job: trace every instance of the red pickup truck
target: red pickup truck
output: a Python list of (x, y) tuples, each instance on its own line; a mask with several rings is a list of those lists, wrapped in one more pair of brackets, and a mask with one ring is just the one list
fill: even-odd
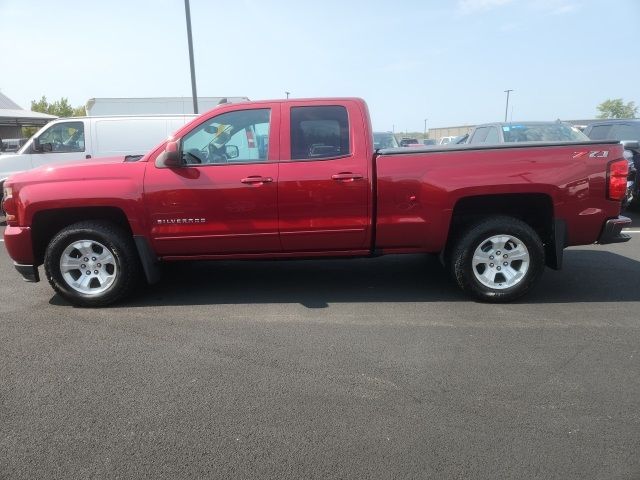
[(143, 274), (150, 284), (158, 280), (161, 262), (184, 260), (351, 257), (425, 252), (439, 254), (460, 288), (483, 301), (510, 301), (528, 292), (546, 266), (560, 268), (565, 246), (628, 241), (621, 229), (631, 221), (618, 215), (626, 189), (628, 163), (618, 142), (590, 142), (485, 146), (467, 145), (438, 149), (403, 148), (374, 151), (372, 131), (366, 103), (358, 98), (261, 101), (221, 105), (196, 119), (141, 159), (117, 158), (44, 168), (13, 176), (4, 184), (5, 246), (26, 281), (39, 281), (38, 266), (44, 264), (45, 275), (57, 293), (76, 305), (103, 306), (124, 298)]

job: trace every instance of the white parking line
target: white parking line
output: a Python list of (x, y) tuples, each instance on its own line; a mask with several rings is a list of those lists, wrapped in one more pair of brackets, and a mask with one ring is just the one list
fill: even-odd
[(623, 229), (622, 232), (627, 233), (640, 233), (640, 230), (633, 229)]

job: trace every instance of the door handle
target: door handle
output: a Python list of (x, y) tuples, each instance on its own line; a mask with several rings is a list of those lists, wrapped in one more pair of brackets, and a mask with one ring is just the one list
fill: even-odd
[(93, 157), (89, 154), (88, 153), (85, 157), (85, 159), (90, 159)]
[(337, 181), (350, 182), (364, 178), (361, 174), (357, 174), (349, 172), (343, 172), (341, 173), (332, 175), (332, 179)]
[(241, 183), (248, 184), (255, 184), (270, 183), (274, 180), (270, 177), (254, 176), (251, 176), (241, 179)]

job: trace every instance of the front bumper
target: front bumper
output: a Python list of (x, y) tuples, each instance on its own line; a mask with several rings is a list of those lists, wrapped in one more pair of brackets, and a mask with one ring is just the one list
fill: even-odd
[(26, 282), (39, 282), (40, 280), (38, 268), (35, 264), (32, 245), (31, 230), (29, 227), (7, 226), (4, 233), (4, 242), (9, 255), (14, 261), (14, 265), (16, 269), (22, 276)]
[(16, 269), (23, 277), (24, 281), (29, 282), (39, 282), (40, 280), (39, 274), (38, 267), (33, 265), (25, 265), (17, 263), (13, 263)]
[(622, 233), (622, 229), (631, 225), (631, 219), (620, 215), (619, 217), (612, 219), (606, 221), (597, 243), (602, 244), (620, 243), (629, 241), (632, 236)]
[(9, 255), (17, 264), (26, 265), (35, 265), (36, 263), (34, 256), (33, 249), (31, 230), (29, 227), (14, 226), (9, 225), (5, 227), (4, 236), (4, 245)]

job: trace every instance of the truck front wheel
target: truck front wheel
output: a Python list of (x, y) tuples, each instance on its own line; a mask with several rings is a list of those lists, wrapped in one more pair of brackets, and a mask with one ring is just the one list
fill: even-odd
[(512, 301), (526, 294), (540, 277), (545, 265), (544, 246), (538, 234), (527, 224), (516, 218), (500, 216), (486, 219), (469, 227), (452, 248), (450, 258), (450, 265), (453, 276), (460, 288), (481, 301), (498, 303)]
[(140, 269), (135, 247), (131, 237), (115, 224), (99, 221), (85, 221), (68, 226), (59, 232), (49, 243), (45, 253), (44, 265), (46, 276), (55, 291), (71, 303), (85, 307), (98, 307), (105, 306), (120, 300), (130, 293), (135, 286)]

